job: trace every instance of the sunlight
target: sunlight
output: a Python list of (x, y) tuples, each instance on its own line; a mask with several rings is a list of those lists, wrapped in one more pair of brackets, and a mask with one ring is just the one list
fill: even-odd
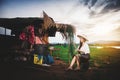
[(104, 47), (100, 46), (96, 46), (97, 49), (102, 49)]
[(115, 30), (113, 29), (117, 26), (109, 22), (106, 23), (98, 24), (93, 28), (93, 33), (99, 36), (110, 35), (109, 32), (111, 32), (113, 30)]
[(95, 35), (102, 36), (109, 33), (109, 31), (111, 30), (107, 29), (107, 27), (96, 27), (93, 29), (93, 33), (95, 33)]

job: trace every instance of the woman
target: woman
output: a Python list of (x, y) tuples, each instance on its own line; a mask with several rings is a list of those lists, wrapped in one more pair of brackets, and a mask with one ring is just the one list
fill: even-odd
[(76, 61), (77, 67), (76, 66), (75, 70), (80, 70), (80, 66), (81, 68), (80, 63), (83, 62), (88, 61), (90, 57), (90, 50), (88, 44), (85, 42), (88, 41), (85, 35), (77, 35), (78, 38), (80, 38), (80, 43), (77, 49), (77, 53), (78, 52), (73, 58), (70, 65), (67, 70), (73, 70), (73, 66), (75, 63)]
[[(39, 30), (39, 34), (41, 34), (39, 36), (35, 36), (35, 46), (34, 44), (35, 49), (34, 53), (37, 53), (38, 55), (39, 60), (42, 60), (41, 65), (44, 66), (51, 66), (46, 64), (52, 64), (53, 63), (53, 59), (51, 62), (49, 59), (52, 59), (49, 53), (48, 46), (49, 46), (48, 43), (44, 38), (43, 30), (40, 28), (41, 29), (37, 29)], [(43, 65), (43, 63), (44, 63), (44, 64)]]

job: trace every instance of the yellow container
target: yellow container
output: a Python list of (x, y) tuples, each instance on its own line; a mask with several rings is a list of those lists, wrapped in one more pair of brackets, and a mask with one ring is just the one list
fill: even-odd
[(36, 54), (34, 54), (34, 64), (38, 64), (37, 63), (39, 60), (38, 55)]
[(37, 54), (34, 54), (34, 64), (37, 64), (42, 65), (43, 61), (43, 56), (39, 57), (41, 58), (39, 59)]

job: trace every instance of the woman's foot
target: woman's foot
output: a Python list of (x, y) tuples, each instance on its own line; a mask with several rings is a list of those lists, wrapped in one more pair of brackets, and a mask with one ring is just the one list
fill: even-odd
[(72, 67), (68, 67), (67, 70), (68, 71), (73, 70)]
[(73, 70), (78, 71), (80, 70), (80, 67), (77, 67)]

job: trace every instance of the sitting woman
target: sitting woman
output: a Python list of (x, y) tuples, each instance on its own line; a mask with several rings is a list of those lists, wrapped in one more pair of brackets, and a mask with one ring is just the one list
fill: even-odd
[[(48, 41), (47, 41), (44, 38), (43, 30), (41, 28), (38, 29), (39, 32), (39, 35), (37, 35), (35, 36), (35, 45), (34, 45), (34, 48), (35, 50), (34, 50), (34, 53), (38, 55), (39, 61), (41, 61), (40, 63), (42, 66), (51, 66), (46, 64), (52, 64), (54, 61), (51, 55), (51, 58), (48, 47), (49, 47), (49, 44)], [(42, 61), (41, 60), (42, 60)]]
[(73, 70), (73, 66), (75, 63), (76, 61), (77, 67), (74, 69), (76, 70), (80, 70), (81, 65), (79, 64), (82, 62), (88, 61), (90, 58), (90, 50), (88, 44), (85, 42), (88, 41), (85, 35), (77, 35), (78, 38), (80, 38), (80, 43), (77, 49), (77, 53), (78, 52), (73, 58), (70, 65), (67, 70)]

